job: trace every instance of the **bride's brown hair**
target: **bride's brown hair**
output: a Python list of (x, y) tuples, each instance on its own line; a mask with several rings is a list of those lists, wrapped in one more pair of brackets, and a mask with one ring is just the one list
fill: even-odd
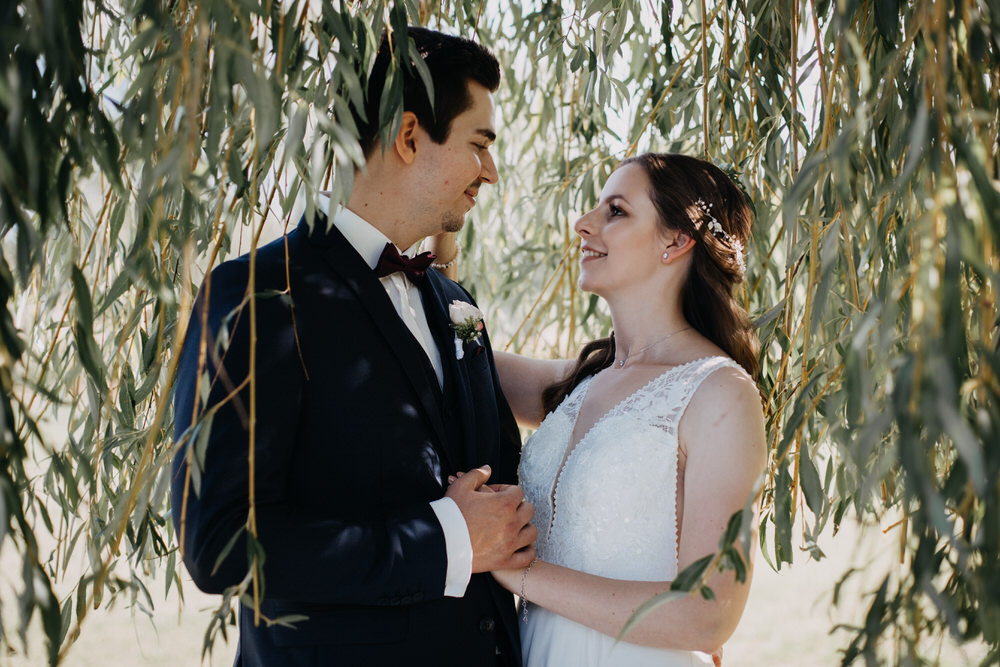
[[(692, 327), (723, 350), (738, 363), (756, 380), (758, 371), (758, 339), (747, 314), (733, 296), (734, 289), (745, 277), (743, 250), (750, 236), (753, 214), (745, 195), (724, 172), (705, 160), (678, 154), (648, 153), (624, 160), (618, 168), (632, 163), (643, 168), (650, 182), (649, 196), (659, 215), (659, 223), (669, 230), (680, 231), (695, 240), (692, 260), (682, 291), (683, 314)], [(585, 343), (575, 366), (566, 378), (545, 389), (542, 395), (544, 412), (549, 414), (585, 378), (611, 365), (615, 357), (615, 341), (613, 331), (611, 336)]]

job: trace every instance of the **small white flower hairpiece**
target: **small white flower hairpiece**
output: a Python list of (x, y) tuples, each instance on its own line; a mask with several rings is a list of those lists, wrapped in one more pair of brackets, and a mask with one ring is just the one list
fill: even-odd
[(703, 219), (708, 219), (707, 228), (713, 235), (731, 248), (735, 255), (735, 259), (740, 276), (744, 276), (746, 271), (743, 243), (740, 240), (727, 233), (712, 213), (713, 203), (706, 203), (703, 199), (699, 198), (695, 204), (704, 216), (695, 221), (694, 225), (696, 229), (701, 229)]

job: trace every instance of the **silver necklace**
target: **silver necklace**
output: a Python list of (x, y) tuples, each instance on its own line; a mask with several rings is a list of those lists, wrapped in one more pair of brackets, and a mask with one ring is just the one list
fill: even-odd
[[(654, 346), (666, 340), (675, 335), (690, 329), (693, 327), (689, 326), (670, 333), (663, 337), (645, 346), (637, 351), (637, 355)], [(617, 368), (622, 369), (631, 355), (631, 345), (622, 359), (617, 362)]]

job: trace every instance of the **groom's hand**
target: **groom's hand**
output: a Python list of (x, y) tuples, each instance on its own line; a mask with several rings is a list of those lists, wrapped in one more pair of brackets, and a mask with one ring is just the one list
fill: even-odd
[(538, 533), (535, 527), (530, 523), (534, 513), (533, 505), (524, 501), (523, 491), (517, 486), (484, 487), (491, 473), (489, 466), (482, 466), (459, 477), (449, 486), (445, 495), (453, 500), (461, 511), (468, 527), (473, 551), (472, 573), (526, 567), (535, 556), (534, 543)]

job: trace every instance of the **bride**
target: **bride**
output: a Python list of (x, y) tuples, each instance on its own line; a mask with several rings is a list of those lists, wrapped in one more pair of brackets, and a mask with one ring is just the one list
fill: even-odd
[(494, 572), (497, 581), (523, 599), (522, 645), (526, 667), (577, 665), (627, 666), (708, 664), (737, 626), (749, 592), (749, 580), (740, 584), (731, 570), (713, 570), (707, 582), (715, 597), (709, 601), (694, 593), (658, 606), (616, 642), (627, 620), (645, 601), (669, 589), (671, 581), (687, 566), (716, 550), (730, 516), (745, 507), (765, 466), (766, 450), (761, 401), (755, 381), (757, 341), (747, 316), (731, 294), (744, 275), (743, 244), (749, 236), (752, 214), (741, 192), (724, 173), (706, 161), (681, 155), (648, 154), (625, 160), (605, 184), (598, 207), (578, 219), (574, 229), (581, 238), (580, 287), (605, 298), (613, 320), (612, 336), (586, 344), (577, 362), (540, 360), (509, 354), (496, 355), (502, 387), (520, 424), (538, 429), (523, 448), (520, 477), (527, 501), (534, 505), (538, 558), (525, 569)]

